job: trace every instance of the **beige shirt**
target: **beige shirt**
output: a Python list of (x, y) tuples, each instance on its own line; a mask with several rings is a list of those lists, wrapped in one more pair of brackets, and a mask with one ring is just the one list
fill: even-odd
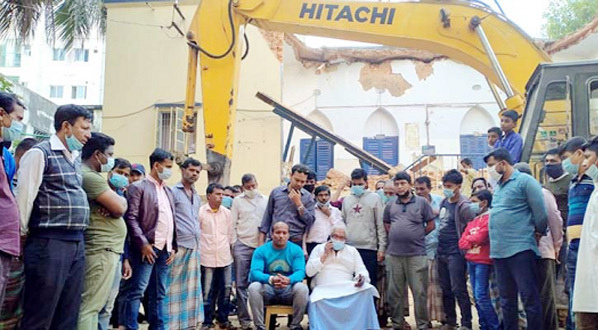
[(267, 205), (268, 200), (264, 195), (259, 194), (252, 198), (247, 197), (244, 193), (234, 199), (231, 210), (231, 218), (233, 225), (233, 234), (232, 243), (238, 241), (247, 246), (254, 248), (258, 247), (259, 228), (261, 224)]

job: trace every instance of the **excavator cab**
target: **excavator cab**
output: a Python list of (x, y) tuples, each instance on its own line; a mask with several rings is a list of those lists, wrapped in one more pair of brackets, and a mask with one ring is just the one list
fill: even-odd
[(530, 163), (535, 175), (538, 177), (542, 167), (542, 159), (545, 152), (561, 145), (568, 139), (574, 136), (582, 136), (587, 138), (598, 134), (598, 61), (585, 61), (583, 62), (553, 63), (539, 64), (535, 70), (526, 86), (526, 107), (521, 121), (520, 132), (524, 140), (522, 160)]

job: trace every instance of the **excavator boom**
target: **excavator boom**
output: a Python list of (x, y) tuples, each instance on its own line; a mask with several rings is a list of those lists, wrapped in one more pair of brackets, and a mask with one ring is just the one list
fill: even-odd
[[(550, 62), (549, 56), (541, 50), (517, 27), (505, 18), (488, 8), (466, 1), (371, 2), (288, 0), (203, 0), (197, 10), (188, 35), (191, 58), (196, 53), (200, 54), (199, 64), (201, 72), (204, 122), (210, 181), (228, 181), (226, 175), (231, 160), (241, 46), (239, 35), (241, 26), (250, 23), (267, 30), (366, 42), (396, 47), (419, 49), (446, 56), (451, 59), (465, 64), (480, 72), (507, 94), (506, 106), (523, 112), (523, 97), (527, 81), (539, 63)], [(196, 70), (190, 64), (186, 108), (185, 131), (191, 131), (194, 127)]]

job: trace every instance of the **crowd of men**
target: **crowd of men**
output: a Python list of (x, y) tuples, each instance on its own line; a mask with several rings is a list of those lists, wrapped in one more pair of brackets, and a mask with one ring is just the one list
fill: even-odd
[[(560, 148), (546, 152), (544, 172), (547, 179), (544, 189), (532, 175), (529, 165), (520, 162), (521, 138), (515, 131), (517, 112), (507, 110), (501, 118), (501, 130), (489, 130), (490, 152), (484, 157), (490, 181), (479, 175), (469, 159), (462, 159), (459, 168), (445, 172), (437, 188), (429, 177), (400, 172), (370, 188), (367, 172), (358, 167), (350, 174), (350, 194), (342, 198), (325, 185), (316, 186), (314, 171), (303, 165), (294, 165), (287, 182), (271, 191), (268, 197), (260, 193), (255, 175), (243, 174), (241, 185), (225, 187), (213, 182), (205, 188), (207, 202), (202, 202), (196, 187), (203, 165), (191, 157), (180, 163), (181, 181), (172, 187), (167, 185), (175, 166), (173, 155), (157, 147), (149, 157), (149, 169), (115, 156), (115, 139), (91, 130), (91, 113), (77, 105), (59, 106), (53, 119), (56, 132), (48, 140), (22, 139), (13, 154), (7, 151), (11, 141), (20, 140), (25, 107), (14, 95), (0, 92), (0, 134), (4, 143), (0, 172), (0, 329), (108, 329), (111, 322), (124, 329), (138, 329), (141, 304), (151, 329), (234, 329), (228, 315), (235, 312), (242, 329), (265, 329), (265, 309), (270, 305), (291, 305), (290, 329), (301, 329), (307, 312), (310, 329), (379, 329), (389, 325), (394, 329), (412, 328), (404, 318), (409, 312), (408, 291), (413, 297), (416, 329), (428, 329), (435, 320), (445, 329), (473, 329), (470, 282), (481, 329), (558, 329), (556, 277), (566, 276), (570, 304), (566, 329), (594, 329), (598, 323), (598, 282), (593, 275), (598, 272), (598, 190), (593, 191), (598, 178), (598, 139), (571, 138)], [(440, 187), (444, 196), (430, 193)]]

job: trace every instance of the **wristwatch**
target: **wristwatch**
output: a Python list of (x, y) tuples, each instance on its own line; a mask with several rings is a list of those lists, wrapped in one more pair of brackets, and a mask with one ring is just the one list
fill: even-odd
[(298, 208), (297, 206), (297, 211), (300, 212), (302, 212), (304, 210), (304, 206), (302, 203)]

